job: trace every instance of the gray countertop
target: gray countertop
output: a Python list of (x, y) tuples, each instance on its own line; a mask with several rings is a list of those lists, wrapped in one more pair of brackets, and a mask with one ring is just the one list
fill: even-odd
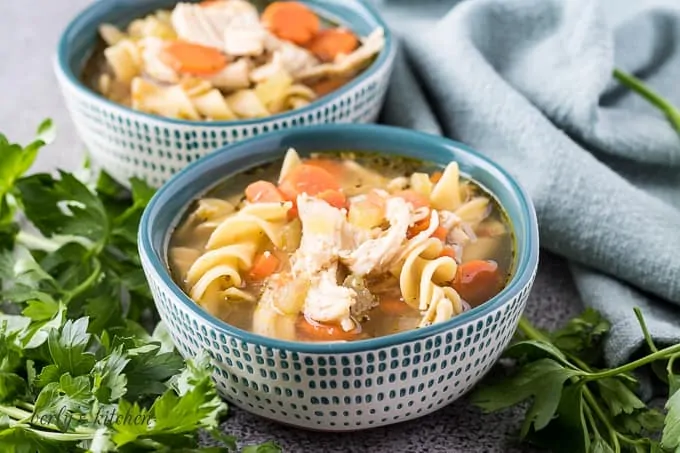
[[(3, 92), (0, 108), (0, 128), (11, 140), (24, 142), (32, 138), (35, 129), (42, 119), (49, 117), (54, 119), (58, 129), (58, 137), (55, 143), (43, 151), (33, 171), (50, 171), (56, 168), (72, 168), (82, 162), (82, 147), (66, 111), (52, 71), (52, 60), (58, 36), (67, 22), (91, 0), (34, 0), (30, 2), (3, 0), (0, 4), (0, 54), (3, 64), (0, 73), (0, 86)], [(515, 439), (521, 420), (521, 411), (514, 410), (492, 415), (483, 415), (463, 398), (431, 416), (389, 427), (351, 434), (330, 434), (299, 431), (263, 420), (235, 408), (223, 428), (245, 442), (258, 442), (271, 439), (279, 441), (286, 452), (323, 451), (327, 453), (347, 452), (517, 452), (530, 450), (518, 447)], [(552, 327), (579, 311), (581, 305), (565, 263), (556, 257), (543, 253), (537, 279), (528, 303), (527, 315), (543, 327)], [(612, 21), (618, 22), (649, 3), (673, 5), (677, 0), (638, 1), (607, 0), (603, 3), (610, 8)]]

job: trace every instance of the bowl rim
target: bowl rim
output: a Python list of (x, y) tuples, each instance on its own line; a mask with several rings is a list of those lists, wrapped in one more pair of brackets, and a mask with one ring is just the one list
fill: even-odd
[[(352, 353), (383, 348), (423, 339), (448, 331), (493, 312), (517, 297), (527, 286), (531, 285), (538, 267), (539, 251), (539, 239), (537, 218), (533, 204), (527, 192), (507, 171), (490, 159), (466, 145), (443, 137), (412, 130), (390, 126), (369, 124), (325, 124), (271, 132), (226, 146), (192, 163), (176, 174), (155, 193), (143, 213), (138, 232), (138, 246), (142, 261), (147, 263), (147, 278), (153, 278), (164, 292), (170, 292), (169, 303), (179, 304), (219, 333), (226, 333), (238, 340), (262, 346), (294, 352), (318, 354), (337, 353)], [(172, 278), (164, 259), (156, 253), (152, 244), (151, 213), (157, 209), (163, 195), (176, 183), (183, 180), (183, 186), (200, 175), (200, 168), (210, 167), (213, 161), (223, 158), (224, 152), (235, 156), (246, 151), (252, 143), (263, 140), (283, 139), (292, 134), (304, 134), (309, 131), (319, 134), (360, 134), (364, 131), (391, 135), (397, 138), (411, 138), (420, 141), (423, 147), (445, 148), (469, 154), (501, 174), (520, 206), (521, 219), (512, 219), (513, 223), (522, 222), (526, 225), (523, 237), (516, 237), (516, 241), (524, 241), (527, 245), (517, 257), (515, 273), (504, 289), (490, 300), (470, 310), (441, 323), (380, 337), (349, 342), (303, 342), (284, 340), (267, 337), (237, 328), (210, 314), (188, 296)], [(166, 239), (174, 223), (170, 223), (164, 233)]]
[(397, 44), (390, 29), (375, 7), (368, 2), (356, 0), (353, 9), (363, 8), (367, 16), (378, 24), (377, 28), (383, 28), (385, 40), (385, 46), (370, 66), (343, 86), (301, 108), (279, 113), (262, 118), (213, 121), (202, 120), (196, 121), (170, 118), (139, 111), (110, 100), (85, 85), (73, 71), (67, 61), (69, 43), (67, 37), (73, 34), (73, 29), (92, 23), (92, 17), (104, 9), (112, 11), (116, 2), (108, 1), (94, 1), (88, 6), (80, 11), (68, 24), (59, 37), (54, 63), (55, 69), (64, 81), (90, 101), (97, 102), (118, 113), (130, 115), (149, 120), (180, 126), (211, 128), (236, 127), (261, 124), (288, 119), (309, 113), (351, 91), (381, 70), (386, 67), (387, 71), (391, 71), (397, 52)]

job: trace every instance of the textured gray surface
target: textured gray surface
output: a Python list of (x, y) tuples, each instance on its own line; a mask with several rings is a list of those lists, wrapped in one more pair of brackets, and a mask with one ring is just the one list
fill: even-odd
[[(0, 107), (0, 129), (16, 142), (30, 139), (35, 128), (44, 117), (55, 119), (59, 131), (57, 141), (40, 156), (34, 171), (49, 171), (58, 167), (71, 168), (82, 160), (82, 147), (66, 112), (52, 72), (52, 58), (59, 33), (74, 14), (88, 4), (90, 0), (35, 0), (29, 3), (9, 0), (1, 0), (0, 5), (0, 59), (3, 63), (0, 73), (0, 86), (3, 91)], [(521, 419), (518, 410), (485, 417), (463, 399), (429, 417), (386, 428), (358, 433), (337, 435), (302, 432), (270, 423), (235, 409), (225, 424), (225, 430), (236, 435), (244, 442), (257, 442), (269, 439), (277, 439), (287, 452), (323, 451), (327, 453), (346, 452), (518, 452), (531, 450), (518, 448), (513, 439)], [(580, 303), (563, 261), (544, 253), (535, 287), (528, 304), (528, 316), (544, 327), (553, 327), (579, 310)], [(611, 6), (611, 21), (618, 22), (650, 3), (673, 5), (679, 0), (636, 1), (606, 0), (606, 4)]]

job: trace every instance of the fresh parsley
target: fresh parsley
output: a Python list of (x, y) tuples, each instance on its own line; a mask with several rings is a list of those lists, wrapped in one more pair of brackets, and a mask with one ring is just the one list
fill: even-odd
[[(55, 135), (50, 120), (39, 126), (38, 139), (24, 148), (0, 135), (0, 352), (0, 444), (3, 452), (228, 452), (239, 451), (236, 439), (217, 430), (227, 408), (216, 392), (207, 355), (185, 362), (172, 345), (154, 308), (137, 253), (136, 237), (139, 219), (154, 191), (140, 180), (131, 179), (129, 192), (103, 172), (93, 181), (71, 173), (25, 175), (42, 147)], [(271, 441), (260, 445), (242, 446), (243, 452), (276, 453), (282, 450)], [(222, 446), (200, 447), (198, 432), (207, 430)]]
[[(517, 365), (515, 373), (508, 378), (479, 388), (473, 395), (472, 402), (489, 413), (531, 400), (520, 434), (521, 439), (556, 452), (572, 453), (647, 452), (680, 452), (680, 393), (678, 389), (679, 377), (673, 363), (680, 355), (680, 345), (675, 345), (659, 350), (652, 342), (640, 310), (635, 311), (650, 349), (649, 354), (621, 366), (609, 369), (605, 367), (600, 353), (602, 340), (610, 328), (608, 322), (592, 309), (588, 309), (580, 316), (571, 320), (562, 329), (549, 333), (538, 330), (525, 319), (520, 320), (518, 332), (523, 338), (512, 345), (505, 351), (505, 356), (514, 359)], [(663, 365), (669, 385), (665, 415), (657, 409), (650, 408), (636, 394), (638, 382), (631, 372), (651, 364)]]

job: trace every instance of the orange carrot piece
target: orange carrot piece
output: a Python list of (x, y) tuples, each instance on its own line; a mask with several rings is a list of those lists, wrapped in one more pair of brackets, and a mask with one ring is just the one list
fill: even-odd
[(300, 339), (311, 341), (332, 341), (351, 340), (356, 338), (361, 330), (357, 329), (348, 332), (344, 331), (341, 326), (328, 324), (317, 323), (311, 324), (304, 316), (300, 316), (296, 323), (296, 329)]
[(409, 307), (403, 299), (398, 295), (389, 294), (391, 295), (381, 295), (380, 298), (378, 308), (384, 313), (391, 316), (397, 316), (402, 315), (409, 311)]
[(331, 159), (323, 158), (311, 158), (304, 161), (304, 164), (309, 165), (315, 166), (323, 169), (327, 171), (332, 175), (337, 178), (341, 177), (345, 173), (345, 168), (343, 164), (339, 161)]
[(417, 222), (413, 225), (408, 228), (407, 233), (407, 238), (410, 239), (422, 232), (428, 229), (430, 225), (430, 216), (427, 217)]
[(444, 257), (444, 256), (456, 259), (456, 254), (455, 250), (451, 247), (449, 246), (445, 246), (442, 250), (440, 254), (440, 257)]
[(435, 183), (439, 182), (439, 181), (443, 175), (444, 174), (440, 171), (434, 171), (430, 177), (430, 181), (433, 183)]
[(436, 228), (431, 237), (436, 238), (442, 241), (446, 239), (448, 232), (444, 227), (440, 226)]
[(315, 93), (319, 97), (324, 96), (336, 90), (344, 85), (348, 81), (345, 79), (335, 77), (337, 78), (330, 78), (326, 79), (313, 83), (309, 86)]
[(277, 269), (281, 261), (274, 254), (269, 251), (266, 251), (256, 257), (253, 265), (249, 273), (249, 277), (253, 280), (261, 281), (273, 274)]
[(325, 201), (330, 205), (336, 208), (341, 209), (347, 207), (347, 199), (345, 195), (341, 191), (335, 190), (327, 190), (317, 194), (317, 197)]
[(199, 5), (202, 7), (209, 7), (214, 6), (226, 0), (204, 0), (199, 3)]
[(178, 40), (170, 42), (165, 46), (160, 54), (160, 60), (178, 72), (183, 73), (202, 75), (210, 75), (220, 71), (228, 64), (227, 57), (221, 52), (214, 48)]
[(245, 194), (248, 201), (252, 203), (265, 202), (280, 202), (284, 201), (283, 195), (273, 183), (263, 180), (262, 180), (251, 183), (245, 190)]
[(406, 201), (411, 203), (415, 209), (423, 207), (428, 207), (430, 204), (430, 200), (425, 196), (413, 190), (404, 190), (395, 194), (396, 197), (402, 198)]
[(305, 193), (310, 196), (314, 196), (325, 191), (340, 191), (340, 186), (333, 176), (325, 169), (311, 165), (303, 164), (294, 168), (283, 180), (279, 185), (279, 189), (288, 200), (295, 200), (299, 194)]
[(338, 55), (343, 54), (347, 55), (356, 49), (359, 45), (359, 41), (354, 33), (344, 28), (333, 28), (322, 30), (316, 34), (307, 47), (311, 52), (321, 60), (325, 62), (332, 62)]
[(273, 2), (266, 7), (261, 16), (261, 23), (280, 39), (287, 40), (299, 45), (304, 45), (310, 42), (320, 29), (320, 21), (318, 16), (304, 4), (293, 1), (285, 2)]
[(453, 284), (454, 289), (458, 292), (461, 297), (473, 306), (478, 305), (488, 300), (497, 294), (502, 288), (503, 282), (496, 261), (474, 260), (461, 264), (458, 268), (457, 274)]

